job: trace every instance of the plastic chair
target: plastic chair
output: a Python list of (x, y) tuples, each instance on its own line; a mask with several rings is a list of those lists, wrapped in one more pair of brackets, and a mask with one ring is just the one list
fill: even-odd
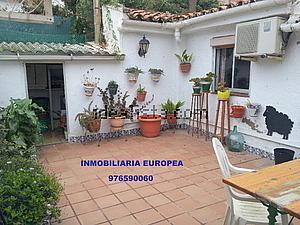
[[(268, 225), (268, 214), (267, 207), (263, 205), (260, 201), (249, 195), (236, 192), (235, 190), (226, 184), (225, 189), (227, 196), (227, 208), (224, 223), (224, 225), (233, 225), (256, 224), (264, 224)], [(227, 178), (231, 176), (231, 172), (238, 173), (252, 172), (256, 170), (234, 167), (230, 162), (228, 158), (225, 150), (222, 144), (216, 137), (212, 139), (213, 146), (223, 177)], [(277, 216), (276, 219), (278, 221), (276, 224), (288, 225), (288, 215), (284, 214), (286, 215)]]

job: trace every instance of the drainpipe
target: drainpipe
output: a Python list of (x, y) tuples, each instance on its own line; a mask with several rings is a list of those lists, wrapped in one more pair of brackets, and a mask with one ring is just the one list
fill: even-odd
[(299, 6), (300, 2), (299, 0), (294, 3), (290, 5), (290, 16), (287, 22), (282, 24), (281, 25), (280, 27), (281, 31), (289, 33), (292, 32), (296, 31), (300, 31), (300, 8)]

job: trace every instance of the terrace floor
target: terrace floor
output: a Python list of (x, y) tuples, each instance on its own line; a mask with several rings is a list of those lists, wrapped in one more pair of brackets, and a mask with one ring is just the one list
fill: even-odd
[[(149, 139), (140, 136), (124, 137), (107, 141), (102, 141), (99, 148), (96, 142), (84, 145), (80, 144), (62, 144), (42, 147), (41, 160), (48, 169), (56, 174), (64, 186), (64, 192), (59, 203), (62, 212), (60, 225), (92, 225), (96, 224), (109, 225), (126, 225), (147, 224), (166, 225), (170, 224), (177, 225), (191, 225), (198, 224), (217, 225), (222, 224), (226, 208), (225, 195), (219, 169), (211, 144), (202, 138), (192, 137), (182, 130), (177, 130), (175, 134), (170, 131), (163, 132), (160, 137)], [(174, 159), (183, 160), (185, 167), (81, 167), (79, 161), (83, 159)], [(244, 153), (233, 153), (229, 152), (230, 160), (233, 164), (247, 168), (260, 168), (274, 164), (270, 160), (262, 159), (257, 156)], [(111, 174), (143, 174), (154, 175), (154, 182), (125, 182), (119, 183), (109, 182), (106, 177)]]

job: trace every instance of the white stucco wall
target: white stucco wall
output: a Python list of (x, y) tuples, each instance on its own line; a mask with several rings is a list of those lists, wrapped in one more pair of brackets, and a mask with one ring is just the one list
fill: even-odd
[(26, 98), (27, 96), (27, 84), (25, 72), (25, 68), (21, 62), (5, 61), (0, 61), (0, 106), (6, 106), (9, 102), (10, 98)]

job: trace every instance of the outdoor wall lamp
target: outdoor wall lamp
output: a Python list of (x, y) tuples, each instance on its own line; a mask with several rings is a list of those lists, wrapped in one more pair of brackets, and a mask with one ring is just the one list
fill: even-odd
[(150, 43), (149, 40), (148, 41), (145, 37), (145, 34), (142, 39), (139, 42), (139, 48), (138, 53), (140, 57), (145, 57), (145, 56), (148, 51)]

